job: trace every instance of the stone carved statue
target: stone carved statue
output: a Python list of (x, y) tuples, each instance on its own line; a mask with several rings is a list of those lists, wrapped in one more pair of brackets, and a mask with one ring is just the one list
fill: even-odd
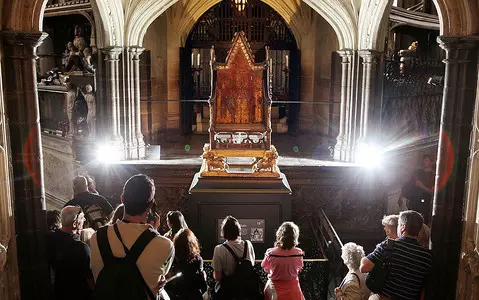
[(87, 44), (85, 40), (81, 35), (82, 34), (80, 26), (75, 26), (75, 37), (73, 41), (67, 44), (67, 52), (65, 60), (65, 72), (84, 71), (88, 72), (93, 73), (94, 70), (91, 62), (92, 52), (90, 48), (87, 48)]
[(66, 82), (67, 94), (67, 98), (66, 96), (67, 101), (66, 106), (66, 110), (68, 118), (68, 122), (69, 126), (68, 131), (69, 134), (74, 134), (76, 128), (75, 123), (76, 123), (73, 118), (73, 111), (76, 99), (76, 91), (72, 83), (68, 82), (67, 84)]
[(79, 26), (75, 26), (74, 33), (75, 37), (73, 41), (73, 45), (77, 48), (81, 56), (82, 54), (83, 56), (83, 51), (86, 49), (87, 45), (85, 40), (82, 36), (82, 32), (80, 27)]
[(83, 51), (84, 56), (83, 61), (83, 63), (85, 70), (91, 73), (95, 72), (94, 71), (94, 68), (91, 61), (92, 55), (91, 48), (85, 48)]
[(93, 92), (93, 87), (89, 84), (85, 86), (84, 91), (84, 97), (87, 104), (88, 110), (87, 118), (87, 122), (89, 134), (90, 138), (95, 136), (96, 113), (96, 102), (95, 95)]

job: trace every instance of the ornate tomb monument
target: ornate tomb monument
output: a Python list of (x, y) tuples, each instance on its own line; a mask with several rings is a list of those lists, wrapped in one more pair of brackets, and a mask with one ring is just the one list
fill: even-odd
[(271, 97), (268, 51), (266, 47), (266, 62), (256, 63), (243, 31), (235, 34), (225, 63), (216, 62), (214, 47), (211, 51), (212, 93), (209, 100), (210, 112), (209, 143), (205, 144), (201, 170), (196, 174), (190, 187), (191, 203), (188, 219), (201, 241), (205, 255), (212, 255), (214, 246), (221, 240), (220, 229), (221, 220), (228, 215), (233, 215), (242, 221), (242, 237), (255, 243), (256, 252), (260, 253), (273, 245), (275, 230), (282, 222), (291, 218), (291, 191), (286, 178), (280, 171), (277, 164), (278, 154), (271, 142)]

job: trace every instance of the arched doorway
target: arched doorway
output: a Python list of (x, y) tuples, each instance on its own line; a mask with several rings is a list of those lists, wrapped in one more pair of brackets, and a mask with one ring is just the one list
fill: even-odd
[(272, 121), (273, 132), (279, 133), (296, 132), (296, 128), (299, 105), (290, 102), (296, 102), (299, 98), (299, 69), (300, 59), (296, 40), (287, 24), (281, 16), (267, 4), (259, 0), (242, 1), (234, 0), (223, 0), (205, 12), (193, 27), (188, 36), (185, 45), (181, 50), (181, 99), (194, 99), (195, 101), (184, 101), (181, 108), (182, 128), (183, 133), (208, 133), (209, 115), (208, 105), (206, 101), (211, 93), (211, 74), (209, 64), (211, 46), (215, 47), (217, 61), (225, 61), (228, 49), (235, 32), (244, 31), (254, 53), (256, 62), (264, 61), (266, 55), (265, 47), (269, 47), (272, 63), (271, 71), (272, 77), (272, 94), (273, 98)]

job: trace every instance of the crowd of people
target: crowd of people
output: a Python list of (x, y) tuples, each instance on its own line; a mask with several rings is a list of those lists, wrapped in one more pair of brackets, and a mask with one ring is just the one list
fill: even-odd
[[(417, 212), (412, 210), (402, 211), (399, 215), (385, 216), (382, 221), (386, 235), (386, 239), (382, 243), (378, 244), (373, 252), (366, 256), (362, 246), (349, 242), (342, 247), (342, 258), (349, 271), (339, 286), (335, 288), (336, 299), (345, 300), (381, 300), (424, 299), (424, 290), (432, 264), (432, 255), (428, 249), (429, 241), (429, 228), (425, 225), (423, 216)], [(368, 273), (371, 274), (376, 265), (387, 270), (377, 274), (382, 275), (382, 285), (374, 293), (369, 290), (378, 287), (373, 281), (377, 279), (371, 277), (371, 285), (368, 285)]]
[[(214, 248), (212, 263), (214, 287), (209, 287), (203, 265), (200, 243), (180, 211), (171, 211), (166, 214), (168, 230), (164, 235), (159, 234), (160, 218), (155, 206), (155, 186), (153, 180), (145, 175), (140, 174), (131, 177), (124, 185), (120, 204), (115, 210), (105, 198), (98, 194), (91, 179), (84, 176), (77, 176), (73, 181), (74, 198), (65, 205), (61, 211), (48, 211), (49, 232), (47, 236), (48, 253), (55, 299), (183, 299), (194, 300), (210, 299), (227, 300), (237, 299), (304, 300), (299, 281), (299, 274), (303, 268), (303, 251), (297, 247), (300, 231), (298, 226), (292, 222), (285, 222), (276, 230), (276, 242), (264, 255), (261, 266), (268, 275), (268, 281), (264, 286), (254, 270), (255, 254), (253, 243), (241, 238), (241, 224), (232, 216), (228, 216), (222, 221), (221, 234), (225, 241)], [(362, 247), (354, 243), (346, 243), (342, 249), (342, 258), (349, 271), (340, 285), (334, 291), (336, 299), (346, 300), (361, 299), (420, 299), (431, 264), (431, 255), (425, 247), (429, 232), (420, 213), (410, 210), (382, 219), (387, 238), (370, 254), (366, 256)], [(372, 294), (368, 287), (366, 274), (387, 260), (391, 263), (383, 288), (378, 292)]]
[(49, 228), (48, 249), (55, 299), (220, 299), (264, 299), (265, 295), (270, 299), (304, 299), (299, 283), (298, 275), (303, 266), (303, 251), (298, 248), (299, 228), (292, 222), (284, 222), (277, 231), (275, 246), (266, 251), (262, 266), (270, 276), (265, 288), (254, 270), (255, 254), (253, 243), (241, 238), (241, 226), (238, 220), (232, 216), (227, 216), (222, 222), (221, 233), (225, 241), (215, 247), (212, 260), (213, 278), (216, 282), (214, 289), (208, 287), (198, 239), (188, 225), (182, 213), (178, 211), (169, 211), (166, 217), (169, 230), (163, 235), (159, 235), (160, 217), (154, 208), (155, 185), (151, 178), (140, 174), (132, 177), (124, 184), (120, 205), (114, 210), (106, 199), (93, 190), (89, 190), (89, 177), (77, 176), (73, 181), (74, 198), (65, 205), (61, 211), (48, 211)]

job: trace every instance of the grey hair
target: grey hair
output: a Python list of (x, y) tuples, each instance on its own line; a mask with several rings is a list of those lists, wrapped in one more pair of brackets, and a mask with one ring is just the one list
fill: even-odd
[(76, 176), (73, 180), (73, 188), (75, 193), (79, 193), (83, 192), (88, 191), (88, 182), (86, 177), (84, 176)]
[(343, 245), (341, 258), (343, 259), (344, 263), (349, 269), (353, 270), (357, 270), (360, 266), (361, 260), (365, 255), (365, 253), (362, 246), (356, 244), (351, 242), (350, 242)]
[(75, 206), (67, 206), (62, 209), (61, 214), (61, 220), (62, 226), (67, 227), (72, 226), (75, 221), (77, 220), (78, 216), (82, 211), (81, 207)]
[(399, 215), (386, 215), (388, 216), (384, 216), (382, 220), (382, 225), (384, 226), (388, 226), (392, 227), (397, 228), (398, 224)]

